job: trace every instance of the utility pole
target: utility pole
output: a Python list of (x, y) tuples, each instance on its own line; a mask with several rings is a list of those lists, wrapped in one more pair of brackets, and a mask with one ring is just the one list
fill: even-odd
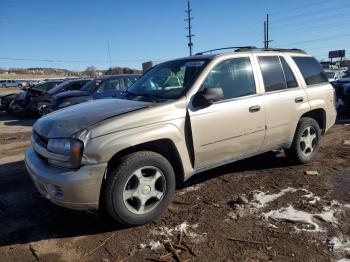
[(267, 46), (266, 31), (266, 21), (264, 21), (264, 47), (266, 50)]
[(192, 37), (194, 37), (193, 33), (192, 35), (192, 28), (191, 21), (193, 20), (193, 16), (192, 18), (191, 15), (192, 10), (190, 4), (190, 0), (188, 0), (188, 4), (187, 11), (185, 11), (187, 14), (187, 19), (184, 20), (187, 22), (188, 22), (188, 27), (185, 28), (188, 30), (188, 35), (185, 36), (188, 38), (188, 44), (190, 56), (192, 56), (192, 48), (193, 46)]
[(265, 48), (269, 48), (269, 16), (267, 13), (266, 20), (266, 44), (267, 42), (266, 46), (268, 46)]
[(108, 54), (110, 67), (112, 70), (111, 57), (110, 53), (110, 49), (109, 42), (107, 48), (108, 46)]
[(264, 21), (264, 48), (269, 48), (269, 43), (273, 41), (269, 39), (269, 14), (267, 14), (266, 17), (266, 21)]

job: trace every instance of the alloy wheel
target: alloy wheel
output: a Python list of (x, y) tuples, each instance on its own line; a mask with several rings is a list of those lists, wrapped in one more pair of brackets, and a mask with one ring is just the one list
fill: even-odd
[(135, 214), (144, 214), (148, 213), (154, 209), (162, 200), (165, 194), (166, 190), (166, 182), (165, 177), (162, 171), (155, 167), (151, 166), (147, 166), (138, 169), (131, 174), (124, 187), (123, 194), (123, 200), (125, 205), (129, 211)]

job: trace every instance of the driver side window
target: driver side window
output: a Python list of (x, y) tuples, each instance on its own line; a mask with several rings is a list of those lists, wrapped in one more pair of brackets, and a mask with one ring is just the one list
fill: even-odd
[(243, 57), (241, 58), (235, 58), (224, 61), (214, 67), (209, 73), (206, 79), (203, 84), (204, 88), (222, 88), (224, 96), (224, 100), (236, 98), (249, 95), (256, 94), (256, 89), (253, 71), (249, 57)]

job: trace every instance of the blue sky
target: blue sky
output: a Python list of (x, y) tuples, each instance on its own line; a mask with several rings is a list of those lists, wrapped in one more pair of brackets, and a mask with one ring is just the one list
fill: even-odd
[[(110, 47), (112, 66), (126, 66), (140, 69), (142, 62), (150, 60), (162, 60), (186, 56), (188, 52), (184, 18), (187, 0), (130, 0), (126, 1), (112, 0), (108, 1), (76, 0), (30, 0), (0, 0), (0, 58), (12, 58), (25, 60), (12, 60), (0, 59), (0, 68), (19, 67), (51, 67), (84, 70), (87, 66), (94, 65), (101, 69), (109, 68), (108, 53), (108, 44)], [(271, 47), (296, 47), (304, 49), (320, 59), (327, 59), (328, 50), (346, 49), (349, 55), (350, 49), (350, 33), (348, 29), (350, 22), (350, 0), (296, 0), (292, 1), (272, 0), (253, 0), (249, 1), (237, 0), (192, 0), (193, 16), (194, 52), (220, 47), (243, 45), (263, 46), (263, 23), (266, 13), (270, 13), (270, 36), (273, 40)], [(51, 62), (35, 60), (53, 60)]]

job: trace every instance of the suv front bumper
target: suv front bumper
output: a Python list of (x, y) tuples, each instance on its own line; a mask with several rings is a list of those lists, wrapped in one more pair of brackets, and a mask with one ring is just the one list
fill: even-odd
[(69, 170), (53, 167), (49, 165), (36, 154), (32, 147), (29, 147), (26, 152), (25, 159), (26, 168), (35, 186), (42, 196), (48, 199), (55, 204), (71, 209), (84, 210), (97, 210), (98, 208), (100, 193), (103, 177), (107, 167), (107, 163), (103, 163), (94, 165), (86, 165), (77, 170)]

